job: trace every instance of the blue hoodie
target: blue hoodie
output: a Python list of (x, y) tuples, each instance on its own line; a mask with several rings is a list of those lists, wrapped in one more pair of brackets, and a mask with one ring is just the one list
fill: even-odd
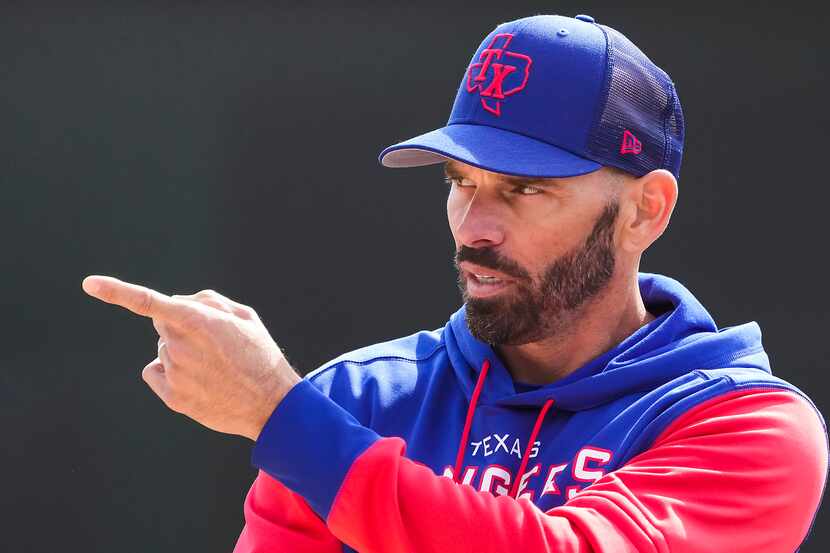
[(566, 502), (578, 492), (649, 448), (667, 427), (695, 406), (729, 392), (752, 388), (787, 390), (808, 399), (792, 385), (770, 374), (769, 359), (762, 346), (760, 328), (755, 322), (720, 329), (696, 298), (677, 281), (660, 275), (641, 274), (639, 282), (645, 305), (656, 318), (614, 347), (564, 378), (546, 386), (536, 387), (515, 383), (493, 348), (470, 335), (462, 306), (442, 328), (363, 348), (339, 357), (309, 375), (301, 386), (314, 387), (347, 411), (323, 408), (310, 412), (301, 392), (288, 395), (264, 428), (253, 453), (253, 463), (305, 498), (324, 520), (327, 516), (353, 461), (382, 436), (399, 437), (406, 441), (406, 456), (441, 474), (498, 495), (529, 498), (543, 512)]

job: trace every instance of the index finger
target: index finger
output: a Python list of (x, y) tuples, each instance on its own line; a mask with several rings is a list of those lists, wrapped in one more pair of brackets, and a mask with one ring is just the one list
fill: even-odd
[(186, 308), (178, 302), (166, 295), (146, 287), (122, 281), (113, 277), (93, 275), (87, 277), (83, 280), (82, 287), (87, 294), (107, 303), (120, 306), (142, 316), (167, 320), (174, 320), (181, 316), (182, 310)]

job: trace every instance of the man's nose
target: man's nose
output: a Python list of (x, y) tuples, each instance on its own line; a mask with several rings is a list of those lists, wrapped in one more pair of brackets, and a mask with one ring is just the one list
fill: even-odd
[(504, 240), (504, 221), (493, 203), (489, 201), (478, 191), (464, 207), (455, 228), (456, 240), (466, 246), (475, 248), (480, 247), (492, 247), (500, 245)]

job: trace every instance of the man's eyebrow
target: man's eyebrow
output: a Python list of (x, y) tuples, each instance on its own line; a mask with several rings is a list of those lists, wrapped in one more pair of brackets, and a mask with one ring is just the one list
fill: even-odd
[(539, 186), (554, 186), (559, 184), (558, 182), (550, 178), (538, 177), (522, 177), (510, 176), (505, 179), (507, 183), (518, 186), (526, 186), (530, 185)]
[[(508, 175), (504, 175), (503, 179), (506, 184), (517, 186), (526, 186), (530, 185), (541, 186), (554, 186), (559, 184), (556, 180), (542, 177), (527, 177)], [(454, 166), (449, 164), (445, 164), (444, 169), (444, 174), (448, 177), (463, 177), (463, 173)]]
[(455, 166), (448, 162), (444, 164), (444, 174), (447, 176), (461, 176), (460, 172)]

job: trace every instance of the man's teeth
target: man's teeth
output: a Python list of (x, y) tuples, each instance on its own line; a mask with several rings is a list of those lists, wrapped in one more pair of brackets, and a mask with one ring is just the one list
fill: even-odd
[(497, 277), (474, 274), (475, 277), (479, 280), (483, 282), (487, 282), (492, 283), (498, 282), (500, 279), (497, 278)]

